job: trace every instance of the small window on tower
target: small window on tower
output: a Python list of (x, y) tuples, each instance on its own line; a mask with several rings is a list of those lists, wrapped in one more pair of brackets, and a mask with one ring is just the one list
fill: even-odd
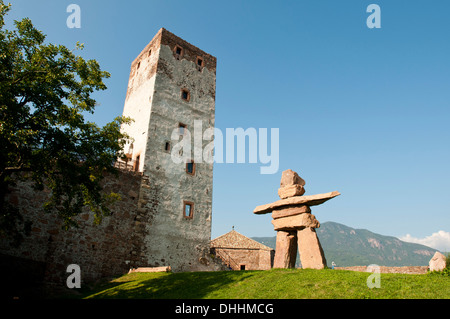
[(203, 67), (203, 63), (204, 63), (202, 58), (201, 57), (197, 57), (197, 68), (200, 72), (201, 71)]
[(150, 56), (152, 52), (150, 49), (148, 52), (148, 56)]
[(186, 124), (180, 123), (179, 124), (179, 135), (184, 135), (186, 127)]
[(140, 67), (140, 62), (138, 62), (137, 67), (138, 70)]
[(183, 51), (182, 47), (181, 47), (178, 45), (176, 45), (174, 51), (176, 59), (178, 59), (179, 60), (182, 56), (183, 55)]
[(185, 89), (182, 89), (181, 92), (181, 98), (186, 101), (189, 101), (190, 99), (190, 94), (189, 90)]
[(192, 219), (193, 217), (194, 203), (189, 201), (183, 201), (183, 217), (188, 219)]
[(166, 142), (165, 144), (165, 148), (164, 149), (166, 152), (170, 152), (171, 147), (170, 142)]
[(193, 160), (190, 162), (186, 163), (186, 173), (190, 174), (191, 175), (195, 175), (195, 164)]

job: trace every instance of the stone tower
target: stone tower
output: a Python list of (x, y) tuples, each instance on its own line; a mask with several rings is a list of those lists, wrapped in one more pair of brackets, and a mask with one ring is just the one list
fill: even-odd
[[(144, 245), (138, 251), (147, 264), (142, 266), (170, 266), (175, 271), (203, 270), (208, 262), (204, 257), (209, 251), (211, 231), (213, 163), (188, 161), (174, 162), (172, 155), (178, 142), (172, 139), (174, 129), (180, 139), (185, 138), (189, 132), (194, 140), (194, 124), (201, 123), (202, 129), (214, 128), (215, 106), (216, 58), (162, 28), (132, 63), (123, 115), (134, 119), (134, 124), (121, 127), (135, 140), (125, 150), (129, 159), (128, 164), (134, 170), (142, 172), (143, 180), (139, 196), (139, 213), (137, 223), (142, 222), (144, 235)], [(200, 139), (203, 148), (212, 141)], [(178, 149), (176, 156), (187, 156)]]

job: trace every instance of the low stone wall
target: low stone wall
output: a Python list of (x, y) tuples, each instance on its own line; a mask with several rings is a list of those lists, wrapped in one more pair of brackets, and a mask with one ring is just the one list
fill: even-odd
[[(411, 266), (395, 267), (379, 266), (380, 270), (380, 273), (390, 273), (411, 274), (426, 274), (428, 270), (428, 266)], [(336, 267), (333, 269), (338, 270), (349, 270), (354, 271), (367, 272), (367, 266), (353, 266), (349, 267)]]
[[(122, 171), (118, 177), (107, 175), (104, 179), (104, 190), (108, 192), (113, 191), (121, 195), (121, 200), (114, 203), (112, 209), (112, 215), (104, 218), (100, 225), (93, 225), (93, 213), (86, 210), (76, 218), (79, 224), (78, 228), (63, 230), (61, 220), (54, 215), (45, 213), (42, 207), (49, 195), (48, 191), (37, 192), (32, 189), (30, 182), (18, 182), (9, 196), (9, 201), (18, 207), (25, 219), (29, 219), (32, 223), (30, 236), (26, 236), (19, 247), (12, 246), (10, 241), (5, 238), (0, 238), (0, 264), (3, 270), (8, 271), (8, 276), (21, 278), (24, 274), (20, 273), (19, 269), (27, 269), (27, 272), (33, 271), (35, 263), (41, 265), (39, 272), (42, 282), (54, 284), (65, 287), (65, 280), (70, 274), (66, 272), (67, 266), (71, 264), (80, 265), (82, 282), (95, 280), (104, 277), (109, 277), (127, 273), (130, 268), (145, 265), (143, 246), (143, 239), (146, 235), (145, 224), (145, 216), (140, 216), (137, 209), (141, 182), (141, 175), (133, 172)], [(12, 270), (5, 268), (12, 260), (23, 265)], [(34, 281), (40, 281), (38, 277)]]

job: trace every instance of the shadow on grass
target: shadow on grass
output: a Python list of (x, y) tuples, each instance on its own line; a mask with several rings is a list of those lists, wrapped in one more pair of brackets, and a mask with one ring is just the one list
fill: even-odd
[[(107, 288), (86, 297), (87, 298), (105, 298), (128, 299), (198, 299), (208, 297), (214, 297), (214, 292), (224, 287), (234, 285), (245, 279), (252, 277), (254, 274), (250, 271), (224, 271), (222, 272), (196, 272), (174, 273), (141, 274), (133, 280), (128, 280), (127, 276), (123, 278), (125, 282), (113, 282)], [(232, 296), (220, 296), (223, 298), (235, 298)]]

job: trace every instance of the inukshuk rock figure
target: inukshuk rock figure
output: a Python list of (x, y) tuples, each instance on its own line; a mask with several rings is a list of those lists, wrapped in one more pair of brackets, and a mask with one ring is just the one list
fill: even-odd
[(272, 203), (259, 206), (254, 209), (254, 214), (263, 214), (272, 212), (272, 223), (277, 233), (276, 245), (274, 263), (274, 268), (294, 268), (296, 263), (297, 247), (300, 255), (300, 260), (303, 268), (323, 269), (326, 265), (326, 259), (315, 230), (320, 224), (311, 212), (310, 206), (319, 205), (341, 194), (337, 191), (316, 195), (302, 196), (305, 192), (304, 186), (306, 182), (295, 172), (289, 169), (282, 173), (281, 183), (278, 192), (281, 200)]

